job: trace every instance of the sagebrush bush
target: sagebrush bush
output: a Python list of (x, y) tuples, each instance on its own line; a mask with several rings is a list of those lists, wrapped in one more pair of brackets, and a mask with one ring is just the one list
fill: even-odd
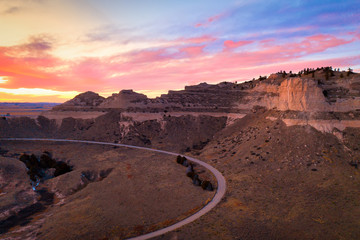
[(179, 154), (176, 159), (176, 161), (178, 164), (182, 164), (182, 158)]
[(201, 186), (201, 181), (198, 176), (199, 175), (194, 174), (196, 175), (193, 177), (193, 184), (196, 186)]
[(188, 178), (189, 176), (192, 180), (195, 174), (194, 172), (189, 172), (186, 174)]
[(212, 185), (209, 181), (205, 180), (207, 181), (203, 181), (201, 184), (201, 186), (203, 190), (207, 190), (212, 191), (213, 189)]

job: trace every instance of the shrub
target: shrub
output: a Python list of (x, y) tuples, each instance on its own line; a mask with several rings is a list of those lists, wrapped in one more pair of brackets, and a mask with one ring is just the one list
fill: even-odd
[(187, 168), (186, 173), (193, 172), (194, 172), (193, 168), (193, 164), (192, 166), (191, 162)]
[(201, 180), (198, 178), (194, 178), (193, 180), (193, 184), (196, 186), (201, 186)]
[(185, 166), (188, 166), (188, 162), (186, 158), (186, 157), (178, 155), (176, 161), (178, 164), (181, 164)]
[(58, 162), (55, 168), (56, 169), (54, 175), (56, 177), (60, 175), (64, 174), (71, 171), (71, 167), (65, 163), (60, 161), (61, 162)]
[(30, 157), (29, 163), (30, 161), (31, 166), (38, 166), (39, 164), (39, 162), (37, 158), (33, 153)]
[(195, 173), (193, 172), (189, 172), (186, 174), (188, 178), (189, 176), (192, 180), (194, 177)]
[(202, 189), (205, 190), (213, 191), (213, 189), (212, 184), (208, 181), (203, 181), (201, 184)]
[(178, 154), (176, 161), (178, 164), (182, 164), (182, 157), (179, 155)]
[(27, 166), (28, 166), (27, 163), (28, 162), (30, 161), (30, 156), (29, 155), (24, 153), (24, 154), (21, 155), (19, 159), (21, 161)]
[(45, 153), (40, 156), (40, 167), (45, 168), (55, 168), (56, 164), (56, 161), (55, 160), (51, 158), (49, 154), (45, 154)]
[(327, 90), (323, 90), (323, 93), (324, 97), (328, 97), (328, 91)]

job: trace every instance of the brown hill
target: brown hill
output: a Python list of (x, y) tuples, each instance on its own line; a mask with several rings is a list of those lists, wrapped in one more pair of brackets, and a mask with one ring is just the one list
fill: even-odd
[(142, 101), (147, 100), (147, 98), (144, 94), (140, 94), (135, 92), (132, 90), (122, 90), (117, 94), (113, 94), (109, 97), (104, 100), (99, 107), (104, 108), (117, 108), (124, 109), (128, 108), (137, 103)]
[(76, 96), (72, 99), (60, 105), (54, 107), (53, 110), (65, 110), (83, 108), (85, 111), (88, 108), (96, 107), (100, 105), (105, 99), (105, 98), (96, 93), (89, 91), (88, 92), (82, 93)]

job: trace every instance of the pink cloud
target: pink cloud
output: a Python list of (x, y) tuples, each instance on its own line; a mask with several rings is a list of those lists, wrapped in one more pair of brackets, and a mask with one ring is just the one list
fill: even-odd
[(195, 26), (196, 28), (204, 26), (204, 24), (202, 23), (199, 23), (195, 24)]
[(223, 14), (221, 14), (213, 16), (207, 19), (209, 20), (208, 21), (206, 21), (210, 23), (218, 20), (224, 16)]
[(181, 47), (180, 52), (185, 53), (186, 53), (186, 55), (191, 57), (193, 56), (197, 56), (203, 53), (203, 50), (205, 46), (204, 45), (202, 46), (194, 46), (182, 48)]
[(176, 45), (187, 44), (200, 44), (212, 42), (216, 40), (216, 38), (212, 36), (207, 35), (203, 35), (203, 36), (188, 38), (180, 38), (170, 42), (171, 43), (176, 46)]
[(326, 49), (335, 47), (353, 42), (355, 40), (347, 40), (330, 35), (329, 35), (317, 34), (319, 35), (310, 36), (306, 38), (299, 44), (289, 44), (288, 47), (291, 47), (294, 51), (303, 50), (309, 54), (319, 52), (325, 51)]
[(303, 31), (311, 30), (315, 28), (314, 26), (303, 26), (301, 27), (295, 27), (285, 28), (277, 29), (276, 32), (279, 33), (291, 33)]
[(202, 27), (207, 27), (212, 23), (217, 21), (225, 17), (226, 15), (227, 17), (227, 13), (223, 12), (225, 13), (218, 14), (210, 17), (205, 21), (203, 23), (199, 23), (195, 24), (196, 29), (197, 28)]
[(231, 40), (227, 40), (223, 42), (225, 43), (224, 44), (225, 48), (235, 48), (243, 46), (249, 44), (253, 43), (255, 41), (249, 41), (243, 40), (245, 41), (239, 41), (235, 42)]

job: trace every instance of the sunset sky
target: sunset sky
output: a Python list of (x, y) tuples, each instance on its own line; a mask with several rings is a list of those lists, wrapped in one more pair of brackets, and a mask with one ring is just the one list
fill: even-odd
[(350, 67), (356, 71), (360, 71), (360, 7), (359, 0), (328, 1), (272, 0), (233, 1), (219, 0), (57, 0), (0, 0), (0, 102), (63, 102), (82, 92), (90, 90), (106, 96), (124, 89), (133, 89), (153, 97), (172, 89), (183, 89), (185, 85), (196, 84), (203, 82), (214, 83), (225, 81), (243, 81), (282, 70), (290, 70), (297, 71), (306, 67), (331, 66), (343, 69)]

